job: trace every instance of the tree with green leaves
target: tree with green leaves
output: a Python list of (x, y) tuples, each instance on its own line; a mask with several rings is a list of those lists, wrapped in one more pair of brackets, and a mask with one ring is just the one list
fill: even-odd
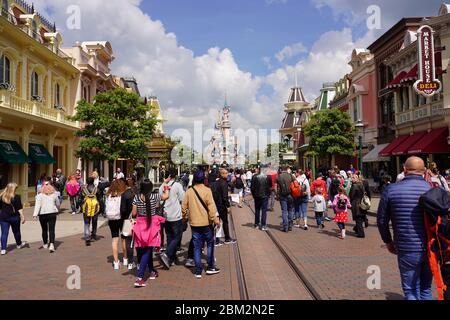
[(325, 157), (329, 160), (332, 155), (339, 155), (354, 156), (355, 148), (355, 134), (356, 132), (349, 114), (334, 108), (320, 111), (316, 113), (312, 116), (310, 121), (304, 128), (305, 135), (309, 138), (309, 146), (306, 155), (309, 156)]
[(79, 158), (89, 160), (113, 161), (120, 158), (132, 160), (140, 160), (148, 158), (148, 148), (146, 144), (152, 137), (157, 121), (150, 111), (150, 107), (137, 94), (128, 92), (123, 89), (117, 89), (106, 92), (97, 94), (93, 104), (83, 100), (78, 103), (76, 115), (69, 118), (74, 121), (79, 121), (84, 124), (81, 129), (76, 132), (76, 135), (81, 138), (80, 145), (76, 153)]

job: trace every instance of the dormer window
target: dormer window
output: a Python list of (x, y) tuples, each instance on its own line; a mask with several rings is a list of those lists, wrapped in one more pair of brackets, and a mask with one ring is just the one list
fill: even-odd
[(33, 38), (36, 38), (34, 39), (39, 40), (38, 35), (38, 28), (37, 23), (34, 19), (32, 22), (32, 32)]
[(11, 66), (9, 58), (3, 55), (0, 58), (0, 84), (7, 84), (9, 85), (11, 81)]
[(60, 96), (61, 98), (60, 89), (60, 85), (58, 84), (56, 84), (55, 89), (55, 107), (60, 108), (61, 104), (61, 101)]

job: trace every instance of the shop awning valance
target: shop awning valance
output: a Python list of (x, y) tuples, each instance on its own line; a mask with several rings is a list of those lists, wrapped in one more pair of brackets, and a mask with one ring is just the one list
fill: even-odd
[(388, 84), (386, 88), (390, 89), (394, 88), (399, 87), (401, 86), (401, 82), (407, 74), (407, 72), (403, 71), (402, 71)]
[(417, 143), (421, 139), (426, 135), (426, 132), (419, 132), (412, 135), (411, 135), (397, 147), (392, 151), (392, 155), (397, 156), (403, 155), (407, 154), (411, 147)]
[(390, 157), (383, 157), (379, 155), (379, 152), (387, 147), (390, 144), (381, 144), (376, 146), (375, 147), (375, 148), (371, 150), (368, 154), (363, 157), (363, 162), (366, 163), (379, 162), (386, 161), (390, 161)]
[(0, 140), (0, 161), (5, 163), (16, 164), (24, 164), (29, 162), (29, 160), (27, 156), (21, 147), (18, 143), (14, 141), (4, 140)]
[(43, 145), (39, 144), (34, 144), (30, 143), (29, 146), (29, 156), (31, 160), (32, 163), (43, 164), (55, 164), (56, 160), (52, 157), (48, 151)]
[(379, 152), (379, 155), (383, 157), (392, 155), (392, 151), (396, 148), (410, 136), (408, 135), (402, 135), (393, 140), (389, 145)]
[(409, 149), (408, 154), (441, 154), (450, 153), (450, 147), (447, 139), (449, 135), (448, 126), (443, 128), (435, 129), (425, 134), (425, 136)]

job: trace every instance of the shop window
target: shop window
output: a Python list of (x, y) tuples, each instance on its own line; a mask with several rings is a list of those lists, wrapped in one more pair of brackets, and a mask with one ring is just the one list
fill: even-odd
[(11, 76), (11, 64), (9, 58), (4, 55), (2, 55), (0, 59), (0, 84), (5, 84), (9, 85), (10, 84)]
[(28, 167), (28, 187), (35, 187), (36, 185), (36, 183), (39, 178), (41, 174), (40, 172), (39, 174), (39, 165), (35, 163), (31, 163)]

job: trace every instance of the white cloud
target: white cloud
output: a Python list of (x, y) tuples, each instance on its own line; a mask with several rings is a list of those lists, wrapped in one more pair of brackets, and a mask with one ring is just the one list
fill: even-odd
[(273, 4), (285, 4), (289, 1), (287, 0), (265, 0), (266, 4), (270, 5)]
[(279, 62), (283, 62), (286, 59), (292, 58), (299, 55), (299, 54), (304, 53), (308, 51), (306, 47), (301, 43), (296, 43), (285, 47), (275, 55), (275, 56)]

